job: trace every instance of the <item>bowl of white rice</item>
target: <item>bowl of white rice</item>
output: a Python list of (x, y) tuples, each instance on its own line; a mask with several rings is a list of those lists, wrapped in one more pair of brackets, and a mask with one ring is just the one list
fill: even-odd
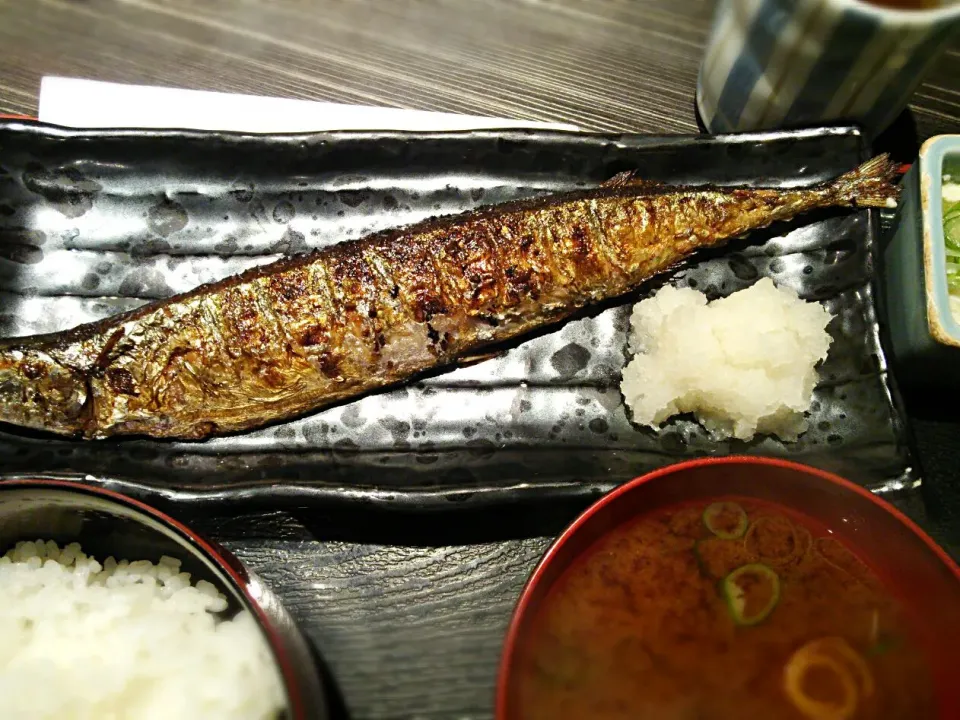
[(108, 490), (55, 479), (0, 480), (0, 716), (6, 720), (104, 720), (201, 720), (314, 720), (328, 717), (324, 688), (315, 653), (275, 596), (231, 555), (163, 513), (140, 502)]

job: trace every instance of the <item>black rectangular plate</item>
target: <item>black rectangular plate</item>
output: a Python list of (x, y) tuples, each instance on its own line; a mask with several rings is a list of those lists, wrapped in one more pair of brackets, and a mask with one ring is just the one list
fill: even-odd
[[(5, 474), (74, 473), (148, 498), (269, 504), (371, 503), (399, 508), (428, 509), (564, 497), (590, 497), (651, 469), (693, 456), (745, 453), (791, 458), (840, 473), (879, 492), (918, 484), (900, 406), (879, 341), (872, 279), (877, 219), (868, 211), (837, 211), (779, 226), (696, 261), (617, 302), (591, 311), (547, 333), (509, 347), (504, 356), (258, 431), (196, 443), (129, 439), (85, 443), (4, 427), (0, 439)], [(623, 169), (637, 169), (642, 177), (675, 183), (790, 187), (824, 180), (856, 166), (869, 152), (856, 129), (846, 128), (717, 137), (642, 137), (523, 131), (420, 134), (386, 132), (267, 136), (171, 131), (74, 131), (27, 122), (0, 123), (0, 336), (53, 332), (193, 288), (280, 256), (353, 239), (372, 231), (506, 200), (597, 184)], [(816, 392), (808, 433), (789, 445), (772, 438), (716, 443), (690, 418), (674, 419), (659, 434), (630, 424), (618, 390), (630, 305), (665, 281), (699, 287), (713, 298), (730, 293), (766, 276), (824, 304), (836, 317), (830, 327), (834, 341)]]

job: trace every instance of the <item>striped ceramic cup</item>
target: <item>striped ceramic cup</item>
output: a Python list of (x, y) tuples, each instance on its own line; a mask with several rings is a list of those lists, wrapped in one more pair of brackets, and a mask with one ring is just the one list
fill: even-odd
[(890, 2), (872, 3), (865, 0), (720, 0), (698, 82), (697, 103), (704, 125), (713, 133), (847, 122), (857, 122), (869, 136), (879, 134), (897, 117), (926, 73), (960, 27), (960, 1), (942, 0), (936, 8), (919, 10), (891, 9)]

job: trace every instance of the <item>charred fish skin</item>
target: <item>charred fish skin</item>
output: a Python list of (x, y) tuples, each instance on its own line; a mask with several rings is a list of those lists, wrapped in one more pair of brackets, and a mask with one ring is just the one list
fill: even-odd
[(0, 341), (0, 421), (65, 435), (95, 438), (132, 434), (166, 438), (193, 439), (239, 431), (290, 418), (403, 381), (432, 368), (451, 364), (459, 357), (567, 317), (593, 302), (619, 296), (700, 250), (814, 209), (836, 206), (884, 206), (897, 195), (891, 163), (883, 155), (832, 182), (809, 188), (769, 189), (674, 187), (620, 178), (598, 189), (506, 204), (424, 222), (267, 265), (118, 316), (61, 333)]

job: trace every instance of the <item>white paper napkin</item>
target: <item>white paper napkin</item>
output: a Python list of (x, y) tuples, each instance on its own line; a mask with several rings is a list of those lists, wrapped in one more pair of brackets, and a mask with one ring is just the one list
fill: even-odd
[(41, 121), (76, 128), (166, 128), (232, 131), (258, 133), (316, 132), (334, 130), (378, 130), (443, 131), (508, 128), (527, 128), (578, 131), (574, 125), (375, 107), (359, 106), (301, 100), (103, 82), (74, 78), (44, 77), (41, 82), (38, 117)]

